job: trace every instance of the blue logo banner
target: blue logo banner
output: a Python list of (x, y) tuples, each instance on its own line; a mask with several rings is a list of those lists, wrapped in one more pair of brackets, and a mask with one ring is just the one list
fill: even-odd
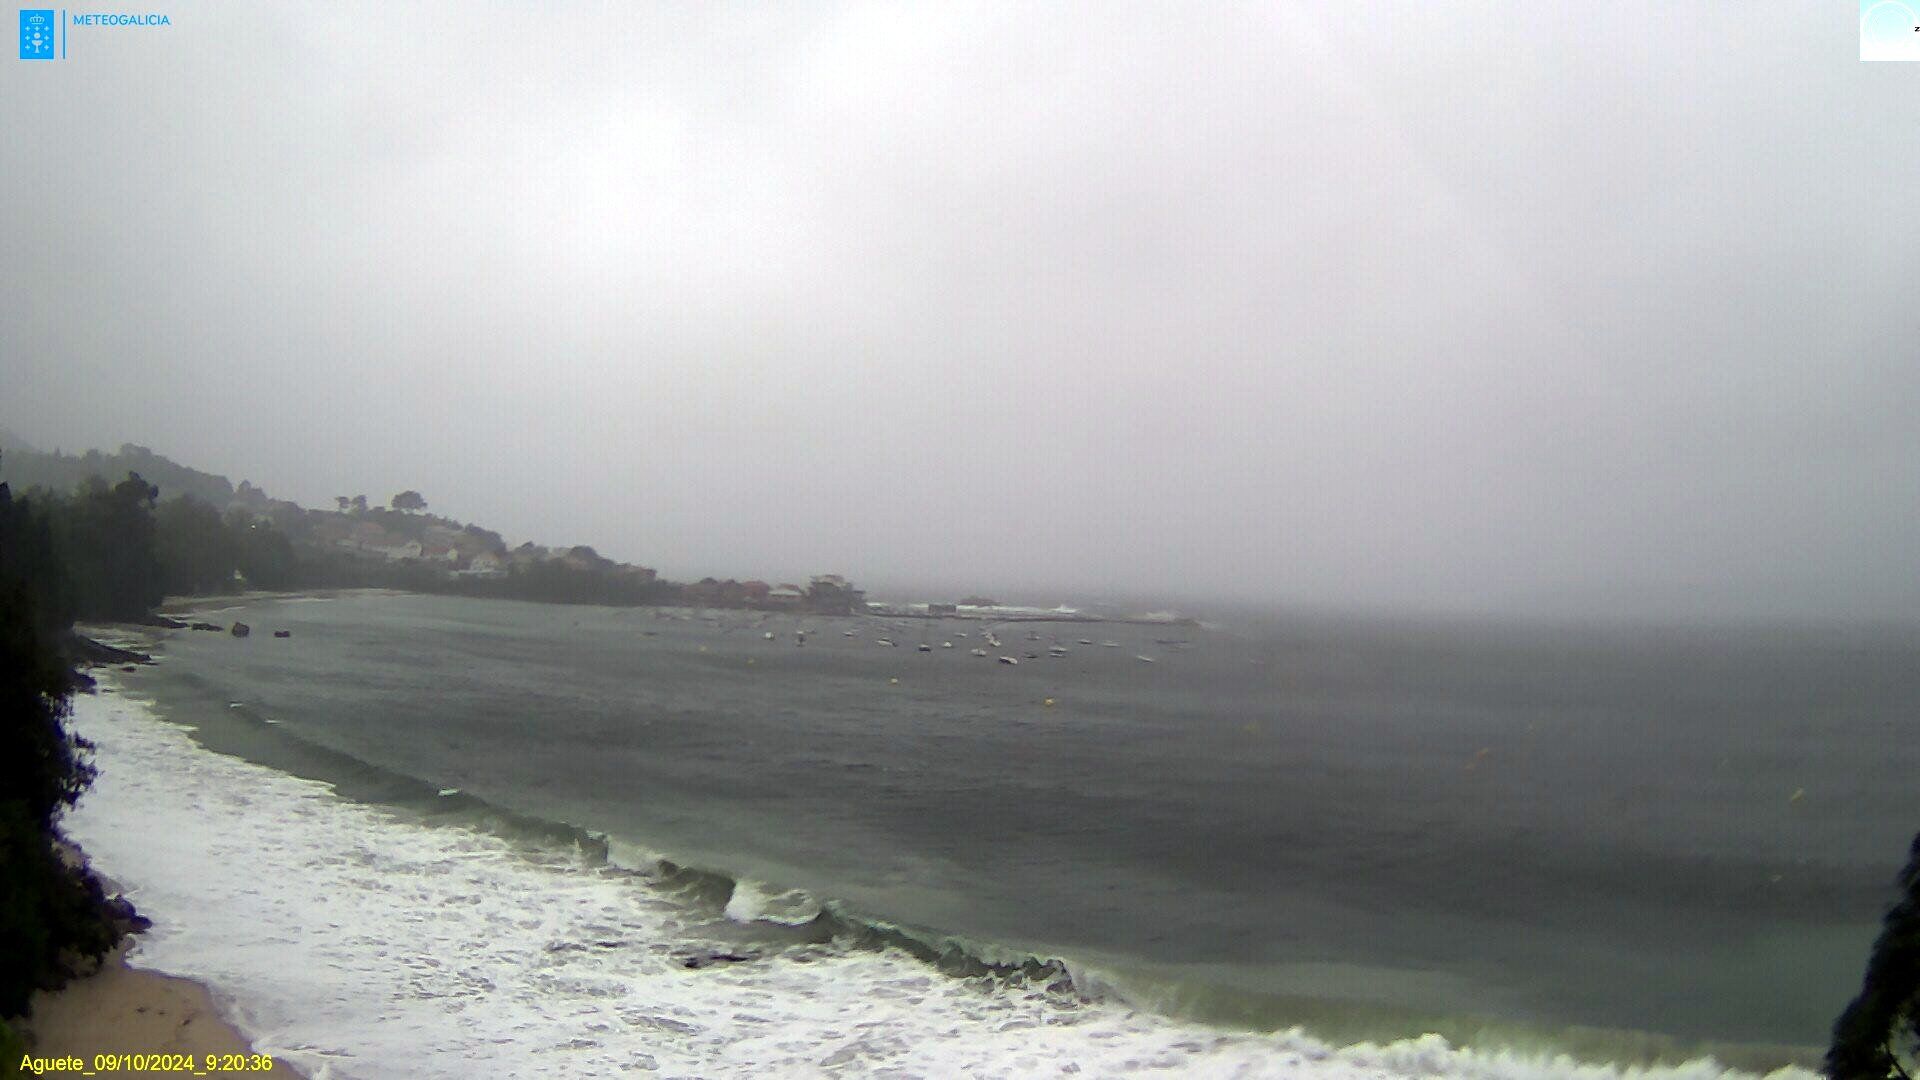
[(53, 9), (20, 9), (19, 14), (19, 58), (23, 60), (51, 60), (56, 58), (56, 35), (58, 23)]

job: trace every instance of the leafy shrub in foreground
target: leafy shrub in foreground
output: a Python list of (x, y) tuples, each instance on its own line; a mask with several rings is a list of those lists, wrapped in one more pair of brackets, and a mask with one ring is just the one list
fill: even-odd
[(1910, 1075), (1900, 1062), (1920, 1059), (1920, 835), (1916, 836), (1898, 882), (1902, 895), (1885, 917), (1883, 928), (1870, 955), (1860, 994), (1851, 1002), (1835, 1024), (1833, 1040), (1825, 1061), (1825, 1072), (1836, 1080), (1850, 1080)]
[(97, 879), (83, 868), (69, 863), (57, 845), (57, 814), (73, 805), (94, 775), (85, 758), (87, 744), (71, 735), (64, 723), (74, 676), (59, 650), (72, 618), (64, 583), (70, 580), (55, 553), (51, 523), (31, 499), (14, 500), (6, 484), (0, 482), (0, 1016), (24, 1013), (33, 990), (58, 986), (87, 959), (100, 957), (118, 938)]

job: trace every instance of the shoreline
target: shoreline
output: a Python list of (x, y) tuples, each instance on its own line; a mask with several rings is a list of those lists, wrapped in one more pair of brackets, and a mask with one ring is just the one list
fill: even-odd
[[(402, 832), (444, 838), (444, 834), (407, 827), (386, 833), (368, 827), (387, 815), (339, 799), (332, 792), (293, 791), (339, 819), (341, 842), (357, 852), (377, 840), (388, 857), (420, 871), (419, 881), (463, 881), (463, 895), (506, 897), (546, 894), (541, 887), (563, 886), (566, 896), (589, 907), (581, 921), (569, 919), (521, 942), (484, 937), (502, 912), (475, 909), (466, 933), (449, 931), (440, 944), (452, 948), (362, 959), (360, 992), (377, 996), (384, 987), (390, 1003), (421, 1004), (410, 994), (409, 971), (431, 971), (434, 984), (451, 979), (455, 994), (495, 1005), (515, 989), (540, 992), (542, 1009), (506, 1015), (531, 1027), (517, 1030), (512, 1046), (521, 1053), (565, 1052), (584, 1061), (614, 1065), (631, 1049), (631, 1060), (656, 1060), (677, 1052), (682, 1062), (713, 1075), (752, 1072), (754, 1067), (812, 1066), (862, 1044), (839, 1036), (806, 1048), (804, 1059), (786, 1046), (763, 1047), (751, 1066), (726, 1053), (710, 1054), (701, 1033), (724, 1038), (726, 1047), (763, 1041), (759, 1029), (727, 1024), (740, 999), (724, 992), (727, 979), (743, 979), (766, 1000), (810, 1001), (828, 989), (852, 985), (874, 991), (905, 987), (924, 993), (928, 974), (920, 964), (896, 965), (889, 953), (858, 953), (842, 958), (861, 973), (861, 979), (820, 981), (805, 965), (780, 970), (773, 965), (720, 966), (726, 974), (686, 976), (685, 947), (707, 943), (663, 932), (668, 925), (626, 925), (615, 918), (634, 918), (630, 897), (618, 882), (597, 886), (590, 878), (560, 880), (515, 858), (507, 847), (486, 842), (448, 855), (440, 845), (415, 845)], [(1455, 1045), (1435, 1034), (1384, 1043), (1327, 1042), (1300, 1031), (1223, 1031), (1205, 1022), (1154, 1013), (1136, 1020), (1131, 1010), (1095, 1007), (1084, 1021), (1054, 1026), (1043, 1010), (1011, 1028), (1003, 1025), (1012, 1001), (980, 1013), (965, 994), (952, 1002), (951, 1031), (966, 1027), (968, 1036), (953, 1046), (947, 1029), (932, 1031), (910, 1014), (886, 1012), (883, 993), (859, 998), (847, 1006), (873, 1015), (874, 1022), (925, 1034), (945, 1052), (969, 1056), (988, 1074), (1004, 1069), (1014, 1056), (1039, 1052), (1063, 1064), (1119, 1063), (1143, 1053), (1161, 1052), (1169, 1040), (1204, 1038), (1206, 1053), (1182, 1064), (1248, 1068), (1254, 1074), (1321, 1075), (1346, 1080), (1358, 1075), (1426, 1075), (1490, 1069), (1488, 1061), (1508, 1064), (1493, 1074), (1532, 1077), (1581, 1073), (1591, 1076), (1699, 1075), (1711, 1061), (1716, 1076), (1730, 1075), (1714, 1058), (1690, 1054), (1682, 1060), (1645, 1067), (1611, 1058), (1477, 1048), (1464, 1040)], [(411, 1030), (383, 1014), (367, 1014), (352, 1030), (367, 1037), (364, 1054), (368, 1062), (408, 1061), (426, 1068)], [(581, 987), (604, 982), (622, 987), (617, 1006), (561, 997), (551, 1004), (573, 1006), (568, 1011), (544, 1008), (552, 974), (528, 981), (525, 956), (537, 956), (542, 973), (551, 965)], [(246, 777), (248, 783), (194, 783), (185, 786), (210, 793), (281, 790), (281, 780), (255, 771), (271, 769), (201, 749), (192, 756), (201, 765), (221, 761), (224, 778)], [(386, 911), (385, 897), (326, 887), (339, 881), (315, 882), (303, 895), (347, 900), (341, 918), (372, 919)], [(184, 786), (156, 778), (186, 773), (153, 769), (156, 759), (147, 755), (130, 760), (125, 776), (154, 797), (177, 795)], [(243, 865), (239, 857), (277, 848), (256, 838), (221, 850), (199, 870), (220, 874)], [(374, 924), (364, 932), (388, 942), (414, 941), (419, 930), (390, 920), (390, 925)], [(242, 1004), (273, 1000), (278, 993), (243, 978), (233, 985)], [(289, 1042), (306, 1050), (335, 1043), (335, 1032), (290, 1033)], [(164, 719), (134, 698), (126, 718), (152, 720), (160, 728), (176, 728), (180, 721)], [(1075, 1038), (1074, 1028), (1090, 1021), (1111, 1044)], [(222, 815), (238, 826), (272, 826), (255, 813)], [(188, 983), (201, 990), (200, 1013), (221, 1022), (203, 985)], [(583, 1028), (577, 1020), (580, 1007), (599, 1012), (600, 1026)], [(113, 711), (110, 689), (83, 709)], [(1028, 1047), (1021, 1032), (1054, 1034), (1040, 1047)], [(787, 1019), (803, 1024), (820, 1020), (803, 1009), (792, 1009)], [(131, 967), (127, 972), (166, 982), (188, 982)], [(465, 908), (445, 907), (445, 918), (457, 928)], [(1775, 1075), (1811, 1077), (1813, 1072), (1787, 1065)], [(86, 1055), (110, 1048), (84, 1043), (67, 1052)], [(410, 1019), (433, 1021), (445, 1016), (425, 1007)], [(921, 1051), (900, 1051), (907, 1062), (927, 1062)], [(265, 882), (265, 875), (243, 872), (234, 880)], [(263, 940), (283, 962), (291, 950)], [(335, 857), (310, 861), (311, 867), (338, 865)], [(146, 879), (165, 885), (165, 875), (149, 869)], [(125, 826), (100, 835), (104, 848), (109, 835), (129, 833)], [(263, 930), (256, 921), (242, 924), (250, 935)], [(268, 1029), (282, 1030), (283, 1015), (267, 1022)], [(48, 1057), (56, 1052), (51, 1044), (31, 1052)], [(127, 1052), (155, 1052), (156, 1046), (133, 1046)], [(112, 1020), (95, 1016), (95, 1022), (115, 1031)], [(1758, 1078), (1761, 1068), (1734, 1066)], [(606, 1035), (627, 1032), (635, 1042)], [(118, 740), (102, 738), (108, 753)], [(1106, 1045), (1126, 1049), (1104, 1056)], [(173, 911), (199, 911), (176, 903)], [(177, 1026), (201, 1026), (190, 1018)], [(496, 1051), (492, 1043), (474, 1050)], [(222, 1022), (235, 1039), (245, 1039)], [(1193, 1035), (1195, 1024), (1207, 1033)]]
[(463, 593), (378, 586), (318, 586), (277, 590), (248, 589), (240, 592), (168, 595), (154, 609), (159, 618), (177, 618), (228, 611), (261, 601), (284, 600), (326, 600), (359, 595), (410, 595), (486, 600), (507, 600), (561, 607), (587, 606), (631, 610), (640, 609), (768, 616), (789, 615), (801, 617), (942, 620), (988, 623), (1071, 623), (1155, 626), (1186, 630), (1204, 630), (1208, 625), (1201, 619), (1183, 615), (1112, 614), (1021, 608), (975, 608), (938, 614), (884, 602), (871, 603), (863, 610), (841, 612), (795, 607), (669, 603), (614, 603), (549, 600), (507, 596), (475, 596)]
[[(83, 968), (57, 990), (34, 990), (24, 1014), (4, 1018), (26, 1060), (8, 1060), (0, 1075), (80, 1072), (87, 1075), (172, 1076), (187, 1072), (237, 1071), (305, 1080), (305, 1072), (276, 1056), (266, 1055), (223, 1009), (213, 986), (196, 979), (141, 965), (130, 958), (139, 954), (150, 918), (129, 908), (129, 918), (117, 943), (89, 969)], [(92, 863), (86, 851), (70, 836), (57, 841), (67, 862), (90, 873), (116, 902), (126, 901), (119, 883)], [(119, 689), (106, 670), (101, 673), (105, 686), (76, 692), (75, 708)], [(167, 1058), (144, 1070), (125, 1058), (143, 1056)], [(109, 669), (118, 664), (94, 662), (81, 669)], [(118, 1062), (98, 1060), (105, 1054), (123, 1058)], [(142, 655), (135, 663), (153, 663)]]
[[(135, 943), (125, 940), (102, 960), (97, 971), (72, 981), (58, 991), (37, 991), (32, 997), (28, 1016), (14, 1022), (29, 1057), (43, 1059), (79, 1058), (83, 1070), (93, 1069), (95, 1054), (193, 1055), (203, 1062), (208, 1056), (249, 1055), (256, 1053), (251, 1041), (218, 1011), (211, 988), (191, 979), (135, 967), (126, 960)], [(248, 1070), (250, 1074), (304, 1079), (304, 1073), (276, 1058), (270, 1070)], [(177, 1076), (177, 1071), (118, 1069), (109, 1071), (121, 1076)]]

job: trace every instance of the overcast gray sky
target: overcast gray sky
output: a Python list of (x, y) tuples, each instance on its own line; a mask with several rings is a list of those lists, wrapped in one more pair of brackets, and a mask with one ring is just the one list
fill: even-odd
[(1622, 615), (1920, 615), (1920, 64), (1861, 63), (1850, 4), (953, 5), (192, 5), (158, 1), (169, 28), (71, 28), (66, 61), (0, 63), (8, 133), (0, 148), (0, 423), (47, 447), (142, 445), (308, 504), (417, 487), (438, 511), (546, 543), (586, 543), (678, 578), (842, 572), (884, 586), (929, 581), (1066, 600), (1102, 593), (1259, 597), (1319, 605)]

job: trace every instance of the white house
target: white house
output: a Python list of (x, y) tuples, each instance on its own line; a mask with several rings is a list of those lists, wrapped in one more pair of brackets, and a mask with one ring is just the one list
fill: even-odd
[(482, 552), (473, 556), (466, 568), (458, 573), (476, 577), (496, 577), (506, 573), (506, 560), (491, 552)]

